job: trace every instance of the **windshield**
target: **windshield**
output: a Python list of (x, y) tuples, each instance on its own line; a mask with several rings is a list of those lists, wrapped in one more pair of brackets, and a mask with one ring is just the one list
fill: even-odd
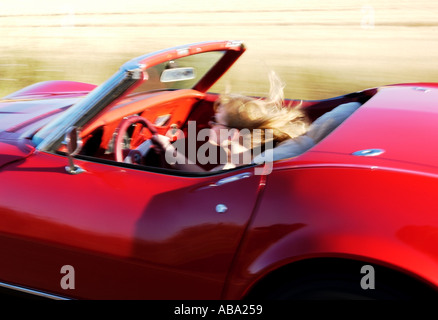
[[(145, 65), (140, 57), (127, 63), (111, 78), (95, 89), (82, 100), (71, 107), (59, 117), (55, 119), (34, 135), (32, 140), (39, 149), (48, 151), (54, 149), (61, 142), (66, 130), (73, 126), (80, 129), (95, 118), (99, 114), (125, 97), (128, 92), (131, 94), (142, 93), (159, 90), (172, 90), (193, 88), (203, 80), (204, 76), (209, 80), (208, 73), (225, 56), (226, 50), (211, 51), (196, 53), (190, 55), (188, 49), (179, 48), (171, 55), (157, 56), (158, 61), (154, 63), (153, 56), (146, 56), (150, 61), (145, 60)], [(134, 86), (135, 90), (129, 89)]]

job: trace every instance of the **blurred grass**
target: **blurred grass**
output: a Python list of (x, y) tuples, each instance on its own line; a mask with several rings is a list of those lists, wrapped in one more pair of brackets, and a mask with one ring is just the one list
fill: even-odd
[(100, 1), (23, 0), (16, 4), (0, 3), (0, 97), (33, 83), (46, 80), (71, 80), (99, 84), (115, 72), (122, 63), (138, 55), (182, 44), (208, 40), (237, 39), (245, 41), (248, 50), (225, 78), (212, 89), (220, 92), (226, 83), (232, 85), (232, 90), (247, 94), (264, 95), (268, 92), (268, 69), (274, 69), (286, 84), (285, 97), (301, 99), (321, 99), (391, 83), (438, 81), (438, 71), (436, 67), (438, 28), (436, 18), (438, 3), (431, 1), (366, 1), (352, 0), (324, 1), (320, 0), (294, 1), (225, 0), (218, 2), (192, 0), (184, 1), (163, 0), (158, 2), (132, 0), (124, 3), (108, 0), (103, 7)]

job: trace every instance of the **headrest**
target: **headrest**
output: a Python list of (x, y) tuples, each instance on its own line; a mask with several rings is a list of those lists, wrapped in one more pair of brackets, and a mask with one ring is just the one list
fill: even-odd
[(358, 102), (352, 102), (339, 105), (332, 110), (324, 114), (312, 123), (306, 135), (313, 139), (317, 143), (324, 138), (336, 128), (344, 121), (355, 111), (362, 105)]
[(294, 157), (295, 157), (307, 151), (333, 131), (337, 127), (344, 121), (355, 111), (362, 105), (357, 102), (352, 102), (339, 105), (332, 110), (322, 115), (310, 125), (309, 130), (304, 134), (296, 138), (285, 141), (279, 144), (274, 149), (269, 149), (257, 156), (253, 160), (254, 163), (261, 163)]

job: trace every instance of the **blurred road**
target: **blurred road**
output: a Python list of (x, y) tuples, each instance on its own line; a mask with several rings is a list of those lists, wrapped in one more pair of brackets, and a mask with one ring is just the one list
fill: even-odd
[[(267, 94), (267, 70), (274, 69), (286, 83), (286, 96), (290, 98), (315, 99), (326, 98), (385, 84), (401, 82), (438, 81), (437, 59), (438, 55), (438, 1), (421, 1), (304, 0), (224, 0), (220, 1), (200, 0), (175, 1), (171, 0), (152, 1), (146, 0), (107, 1), (63, 0), (22, 0), (18, 1), (0, 1), (0, 97), (35, 82), (54, 79), (82, 81), (99, 84), (112, 74), (122, 63), (138, 55), (168, 47), (206, 40), (238, 39), (245, 41), (248, 50), (224, 82), (232, 85), (233, 90), (248, 94)], [(224, 84), (219, 84), (214, 90), (221, 90)]]

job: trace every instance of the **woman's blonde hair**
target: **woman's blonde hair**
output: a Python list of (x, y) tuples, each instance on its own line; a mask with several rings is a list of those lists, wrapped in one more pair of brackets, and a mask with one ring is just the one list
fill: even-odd
[[(271, 129), (273, 137), (274, 143), (278, 143), (288, 139), (295, 138), (303, 134), (307, 131), (309, 123), (305, 113), (301, 110), (300, 106), (294, 107), (285, 106), (284, 101), (284, 92), (283, 94), (284, 85), (275, 73), (271, 72), (269, 76), (270, 84), (270, 90), (269, 97), (265, 99), (254, 98), (238, 94), (222, 94), (216, 102), (215, 106), (224, 109), (225, 113), (224, 120), (228, 126), (239, 129), (248, 129), (252, 132), (255, 129)], [(260, 141), (253, 141), (253, 146), (267, 142), (263, 134)]]

